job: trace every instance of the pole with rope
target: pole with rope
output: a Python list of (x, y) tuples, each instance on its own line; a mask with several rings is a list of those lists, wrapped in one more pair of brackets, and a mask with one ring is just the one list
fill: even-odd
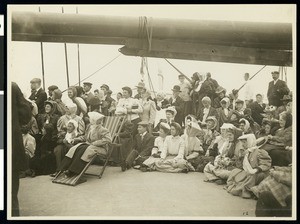
[[(100, 68), (98, 69), (90, 75), (80, 81), (84, 81), (94, 75), (98, 72), (103, 69), (119, 57), (122, 55), (120, 54), (118, 55), (114, 58), (108, 62)], [(61, 92), (63, 93), (68, 90), (66, 89), (63, 91)], [(75, 84), (73, 85), (75, 85), (79, 84), (77, 83)]]
[[(45, 73), (44, 64), (43, 49), (43, 42), (40, 42), (41, 50), (41, 56), (42, 68), (42, 72), (43, 86), (44, 91), (45, 89)], [(41, 8), (39, 6), (39, 12), (41, 12)]]
[[(249, 78), (249, 80), (253, 79), (256, 75), (266, 67), (266, 66), (265, 64), (262, 68)], [(247, 84), (245, 83), (237, 90), (239, 91)]]
[[(64, 43), (65, 56), (66, 66), (67, 80), (67, 84), (68, 88), (70, 85), (69, 81), (69, 77), (68, 62), (67, 47), (66, 43)], [(62, 13), (64, 13), (64, 10), (62, 6)]]
[[(80, 81), (81, 77), (80, 70), (80, 53), (79, 44), (77, 44), (77, 49), (78, 63), (78, 81), (79, 87), (81, 85)], [(76, 14), (78, 14), (78, 7), (76, 7)]]
[(164, 58), (174, 69), (182, 75), (191, 83), (193, 81), (183, 73), (177, 68), (169, 61), (165, 58)]

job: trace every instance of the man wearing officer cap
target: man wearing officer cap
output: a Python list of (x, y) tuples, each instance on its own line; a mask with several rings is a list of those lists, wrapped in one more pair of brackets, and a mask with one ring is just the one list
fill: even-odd
[(180, 86), (176, 85), (175, 85), (172, 90), (173, 92), (172, 96), (169, 101), (171, 106), (175, 107), (177, 113), (174, 120), (182, 126), (182, 125), (184, 118), (183, 116), (184, 112), (184, 102), (182, 98), (178, 95), (181, 93)]
[(100, 88), (104, 93), (104, 98), (108, 105), (107, 108), (108, 106), (108, 110), (110, 110), (111, 106), (113, 101), (116, 101), (110, 96), (109, 92), (110, 94), (111, 91), (108, 85), (104, 84), (103, 85), (102, 84)]
[(46, 93), (41, 86), (41, 79), (37, 78), (35, 78), (30, 81), (31, 87), (31, 94), (29, 98), (31, 101), (35, 102), (38, 108), (38, 113), (41, 114), (44, 112), (44, 103), (47, 99), (47, 95)]
[(84, 81), (83, 86), (84, 93), (82, 97), (86, 103), (88, 107), (89, 104), (89, 102), (93, 97), (94, 99), (94, 95), (91, 91), (92, 85), (93, 84), (89, 82), (85, 82)]
[(154, 146), (154, 136), (149, 133), (148, 132), (148, 122), (142, 121), (138, 123), (138, 134), (134, 135), (133, 146), (132, 150), (129, 154), (126, 159), (122, 164), (121, 169), (122, 167), (122, 171), (125, 171), (126, 169), (130, 169), (131, 167), (136, 166), (135, 168), (139, 168), (142, 163), (151, 156), (151, 152)]
[(267, 95), (269, 103), (269, 105), (277, 106), (278, 107), (283, 105), (283, 102), (280, 100), (284, 97), (283, 96), (288, 94), (289, 93), (289, 89), (287, 86), (286, 82), (279, 80), (279, 73), (278, 71), (274, 71), (270, 74), (272, 74), (273, 81), (269, 82), (269, 85)]

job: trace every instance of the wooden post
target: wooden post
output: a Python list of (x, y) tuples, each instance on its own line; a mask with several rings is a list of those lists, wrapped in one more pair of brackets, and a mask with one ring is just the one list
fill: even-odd
[[(44, 91), (45, 89), (45, 73), (44, 64), (43, 49), (43, 42), (40, 42), (41, 50), (41, 56), (42, 68), (42, 72), (43, 86)], [(41, 8), (39, 6), (39, 12), (41, 12)]]
[[(80, 67), (80, 55), (79, 44), (77, 44), (77, 48), (78, 58), (78, 81), (80, 87), (81, 83), (79, 82), (81, 82), (80, 78), (81, 80)], [(76, 7), (76, 14), (78, 14), (78, 7)]]
[[(70, 85), (69, 80), (69, 76), (68, 63), (67, 48), (67, 46), (65, 42), (64, 44), (65, 56), (66, 66), (67, 80), (67, 84), (68, 88)], [(64, 13), (64, 10), (62, 6), (62, 13)]]

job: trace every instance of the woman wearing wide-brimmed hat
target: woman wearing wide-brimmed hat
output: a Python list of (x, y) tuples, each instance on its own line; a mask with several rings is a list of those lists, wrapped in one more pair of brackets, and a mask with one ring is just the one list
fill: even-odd
[(219, 85), (215, 91), (215, 93), (217, 96), (218, 97), (214, 98), (213, 105), (214, 108), (220, 108), (221, 106), (221, 100), (226, 97), (226, 89), (220, 86)]

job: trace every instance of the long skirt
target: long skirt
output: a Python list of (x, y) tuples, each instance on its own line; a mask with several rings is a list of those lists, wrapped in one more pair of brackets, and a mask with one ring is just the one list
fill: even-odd
[(239, 196), (245, 198), (250, 198), (252, 197), (251, 188), (257, 185), (268, 175), (267, 172), (262, 172), (254, 174), (250, 174), (243, 170), (237, 168), (233, 170), (232, 171), (229, 177), (228, 176), (227, 184), (226, 188), (228, 193), (231, 193), (232, 195)]
[(68, 145), (62, 144), (57, 145), (54, 149), (54, 152), (56, 160), (56, 171), (59, 171), (59, 168), (63, 159), (70, 148), (70, 147), (66, 146)]
[(87, 163), (88, 162), (83, 161), (81, 158), (85, 151), (88, 147), (90, 145), (86, 144), (80, 144), (82, 145), (78, 146), (72, 158), (65, 156), (60, 165), (59, 170), (62, 171), (68, 170), (72, 172), (72, 173), (79, 174), (83, 170)]
[(221, 179), (223, 180), (227, 180), (231, 173), (232, 169), (228, 169), (214, 166), (212, 163), (208, 163), (205, 167), (204, 169), (204, 173), (206, 177), (209, 181), (213, 181)]
[(176, 160), (174, 160), (174, 157), (169, 159), (168, 158), (164, 160), (160, 160), (155, 162), (155, 170), (162, 172), (174, 173), (178, 173), (183, 171), (184, 169), (188, 169), (189, 167), (186, 160), (182, 159)]
[(35, 156), (29, 160), (29, 168), (33, 170), (34, 170), (36, 175), (46, 175), (54, 173), (56, 169), (56, 159), (54, 153), (50, 153), (40, 158), (36, 156)]
[(162, 158), (156, 158), (152, 156), (151, 155), (148, 159), (143, 162), (143, 165), (147, 166), (151, 169), (154, 169), (155, 165), (155, 162), (157, 162)]

